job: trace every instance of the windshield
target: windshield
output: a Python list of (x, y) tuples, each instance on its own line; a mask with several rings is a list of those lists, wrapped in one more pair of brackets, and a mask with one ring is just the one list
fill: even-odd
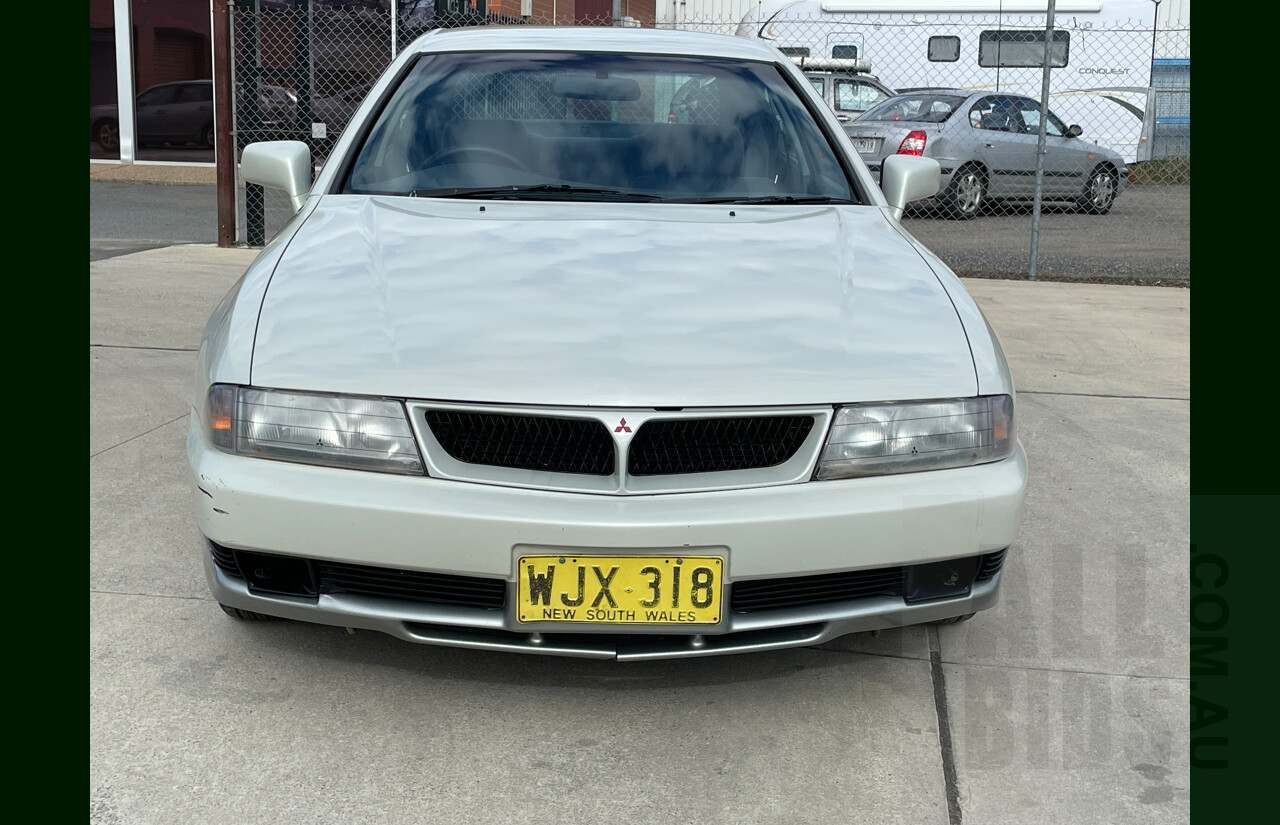
[(765, 63), (639, 55), (535, 53), (463, 53), (424, 55), (415, 63), (357, 147), (341, 192), (359, 194), (590, 200), (769, 201), (857, 201), (856, 194), (833, 146), (775, 67)]
[(930, 93), (913, 93), (895, 96), (865, 112), (858, 120), (870, 121), (874, 120), (936, 123), (945, 121), (959, 108), (967, 97), (959, 95)]

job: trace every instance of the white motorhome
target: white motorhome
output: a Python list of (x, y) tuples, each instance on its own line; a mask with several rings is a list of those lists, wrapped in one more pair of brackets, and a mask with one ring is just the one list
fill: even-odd
[[(937, 87), (998, 90), (1040, 98), (1048, 0), (769, 0), (754, 7), (742, 18), (737, 35), (770, 40), (787, 54), (814, 58), (869, 59), (882, 82), (897, 89)], [(1049, 107), (1066, 122), (1080, 125), (1089, 141), (1113, 148), (1129, 163), (1151, 159), (1151, 139), (1155, 123), (1151, 77), (1157, 4), (1149, 0), (1057, 0), (1050, 55), (1053, 67)]]

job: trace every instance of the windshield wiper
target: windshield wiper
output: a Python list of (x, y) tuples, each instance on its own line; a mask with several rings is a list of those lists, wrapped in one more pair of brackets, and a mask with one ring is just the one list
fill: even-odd
[(642, 193), (603, 188), (548, 184), (490, 187), (459, 187), (413, 190), (408, 194), (412, 197), (499, 199), (538, 199), (542, 196), (549, 196), (553, 199), (577, 196), (588, 196), (592, 199), (649, 202), (663, 200), (660, 196)]
[(736, 196), (711, 197), (703, 198), (669, 199), (671, 203), (719, 204), (738, 204), (742, 205), (761, 204), (794, 204), (798, 205), (813, 204), (853, 204), (857, 201), (829, 196), (818, 196), (769, 195), (752, 197)]

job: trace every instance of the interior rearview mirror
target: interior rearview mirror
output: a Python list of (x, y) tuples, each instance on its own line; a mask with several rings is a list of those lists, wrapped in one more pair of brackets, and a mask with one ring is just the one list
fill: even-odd
[(569, 98), (614, 102), (627, 102), (639, 100), (641, 96), (641, 90), (638, 82), (631, 78), (597, 78), (589, 76), (571, 74), (556, 76), (553, 85), (555, 94)]

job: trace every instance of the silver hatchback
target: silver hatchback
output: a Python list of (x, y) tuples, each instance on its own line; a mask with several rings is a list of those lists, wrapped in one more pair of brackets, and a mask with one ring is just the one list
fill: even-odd
[[(942, 167), (942, 184), (937, 200), (947, 215), (964, 220), (978, 215), (990, 201), (1034, 198), (1040, 103), (1032, 98), (1003, 93), (943, 89), (915, 91), (886, 100), (843, 127), (877, 180), (883, 159), (894, 154), (920, 155), (936, 159)], [(1129, 172), (1122, 158), (1112, 151), (1080, 139), (1080, 126), (1068, 126), (1050, 111), (1047, 116), (1043, 198), (1073, 202), (1084, 212), (1105, 215), (1123, 189)]]

